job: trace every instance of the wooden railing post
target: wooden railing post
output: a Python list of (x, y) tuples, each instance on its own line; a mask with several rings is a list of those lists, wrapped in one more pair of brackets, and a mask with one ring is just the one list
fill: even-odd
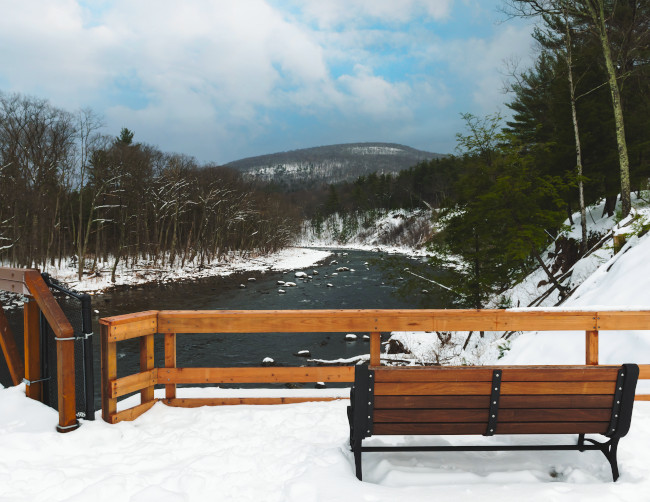
[(17, 349), (15, 339), (3, 309), (0, 304), (0, 344), (1, 350), (4, 355), (11, 378), (14, 385), (21, 383), (24, 377), (24, 366)]
[(42, 378), (41, 373), (40, 342), (40, 310), (37, 304), (33, 299), (29, 298), (24, 304), (24, 355), (25, 363), (26, 395), (35, 400), (42, 401), (42, 382), (37, 381)]
[[(165, 368), (176, 368), (177, 361), (176, 360), (176, 334), (171, 333), (169, 334), (165, 334)], [(176, 384), (165, 384), (165, 395), (166, 399), (176, 399)]]
[[(140, 368), (141, 372), (145, 372), (154, 369), (154, 335), (152, 334), (140, 337)], [(154, 400), (154, 386), (153, 385), (141, 390), (141, 403), (144, 404)]]
[(586, 365), (598, 365), (598, 356), (599, 348), (598, 344), (599, 340), (599, 332), (596, 330), (590, 330), (586, 332), (585, 342), (586, 350)]
[(381, 338), (381, 334), (378, 332), (371, 332), (370, 335), (370, 360), (369, 362), (370, 366), (380, 366)]
[(102, 419), (108, 423), (112, 423), (111, 416), (117, 412), (117, 398), (112, 398), (112, 381), (116, 379), (117, 375), (116, 346), (116, 342), (109, 341), (109, 326), (102, 324), (100, 326), (101, 360), (101, 388), (102, 410)]
[(59, 339), (56, 344), (57, 356), (58, 402), (59, 412), (59, 423), (56, 428), (60, 432), (66, 432), (76, 429), (79, 425), (76, 416), (76, 398), (75, 375), (75, 365), (74, 338)]

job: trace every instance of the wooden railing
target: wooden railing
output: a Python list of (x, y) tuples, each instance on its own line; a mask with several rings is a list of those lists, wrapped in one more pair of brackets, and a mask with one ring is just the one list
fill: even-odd
[(77, 428), (76, 409), (74, 351), (74, 330), (37, 269), (0, 268), (0, 289), (22, 294), (28, 297), (24, 305), (24, 366), (18, 354), (13, 336), (10, 332), (4, 313), (0, 307), (0, 327), (3, 352), (7, 360), (12, 380), (15, 385), (24, 379), (27, 385), (26, 390), (27, 396), (40, 401), (42, 396), (40, 353), (40, 325), (39, 312), (43, 313), (55, 335), (57, 351), (57, 369), (59, 422), (56, 429), (62, 432), (66, 432)]
[[(176, 358), (176, 336), (183, 333), (262, 333), (363, 332), (370, 333), (370, 365), (381, 364), (380, 333), (394, 331), (543, 331), (556, 330), (585, 332), (585, 364), (598, 365), (598, 332), (602, 330), (650, 330), (650, 311), (560, 312), (489, 310), (292, 310), (287, 311), (149, 311), (101, 319), (102, 415), (104, 420), (111, 423), (134, 419), (155, 405), (154, 389), (156, 385), (165, 385), (165, 398), (160, 400), (169, 405), (190, 407), (205, 405), (234, 404), (273, 404), (332, 398), (218, 398), (182, 399), (176, 397), (176, 385), (181, 384), (327, 382), (354, 382), (354, 366), (314, 367), (178, 368)], [(140, 372), (117, 379), (117, 342), (140, 338)], [(140, 390), (141, 403), (132, 408), (117, 412), (117, 398)], [(164, 335), (164, 367), (156, 368), (154, 364), (154, 334)], [(641, 378), (650, 379), (650, 364), (640, 366)], [(650, 395), (637, 395), (637, 399), (650, 400)]]

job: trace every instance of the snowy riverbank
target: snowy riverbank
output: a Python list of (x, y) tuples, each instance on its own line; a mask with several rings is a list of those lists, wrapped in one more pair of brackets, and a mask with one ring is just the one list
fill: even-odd
[(66, 262), (59, 267), (51, 267), (43, 270), (59, 281), (78, 291), (93, 293), (104, 291), (112, 287), (129, 285), (130, 286), (148, 283), (166, 283), (218, 276), (228, 276), (236, 273), (298, 270), (310, 267), (332, 255), (329, 251), (296, 247), (291, 247), (266, 255), (233, 255), (222, 260), (199, 266), (198, 262), (177, 263), (172, 266), (161, 267), (144, 261), (134, 266), (126, 266), (123, 261), (118, 265), (115, 283), (111, 282), (111, 261), (99, 264), (100, 273), (89, 276), (85, 275), (80, 282), (77, 277), (76, 263)]

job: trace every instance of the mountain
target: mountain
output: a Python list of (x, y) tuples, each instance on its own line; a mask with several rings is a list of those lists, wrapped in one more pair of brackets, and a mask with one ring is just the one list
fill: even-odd
[(274, 182), (288, 189), (315, 187), (319, 185), (353, 180), (362, 175), (373, 173), (395, 173), (413, 166), (420, 162), (445, 156), (444, 155), (415, 149), (407, 146), (390, 143), (350, 143), (302, 149), (247, 158), (229, 163), (225, 166), (241, 171), (248, 178)]

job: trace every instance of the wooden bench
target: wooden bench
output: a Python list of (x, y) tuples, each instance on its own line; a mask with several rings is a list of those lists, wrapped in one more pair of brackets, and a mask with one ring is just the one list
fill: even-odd
[[(619, 366), (514, 366), (492, 367), (411, 367), (357, 366), (348, 414), (350, 426), (350, 445), (354, 455), (357, 479), (362, 480), (361, 452), (414, 451), (584, 450), (600, 450), (610, 463), (614, 482), (619, 476), (616, 455), (618, 442), (629, 430), (639, 370), (635, 363)], [(451, 446), (362, 446), (362, 440), (374, 435), (479, 435), (490, 436), (496, 434), (578, 434), (577, 444), (547, 445)], [(591, 433), (605, 435), (609, 440), (601, 442), (584, 436)]]

